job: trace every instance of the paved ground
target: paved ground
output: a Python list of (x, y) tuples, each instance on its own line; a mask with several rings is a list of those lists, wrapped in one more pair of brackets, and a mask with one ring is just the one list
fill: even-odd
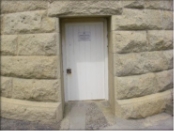
[(2, 118), (1, 121), (1, 129), (3, 130), (8, 129), (8, 130), (12, 129), (21, 130), (19, 129), (32, 130), (40, 130), (67, 129), (118, 129), (124, 130), (129, 129), (144, 129), (168, 130), (172, 130), (173, 128), (173, 118), (170, 114), (163, 113), (142, 119), (134, 120), (127, 120), (115, 118), (112, 113), (110, 109), (109, 104), (105, 101), (81, 101), (77, 102), (68, 102), (65, 107), (65, 111), (64, 118), (61, 122), (56, 124), (57, 125), (51, 125), (41, 124), (25, 121), (13, 120)]
[[(27, 121), (15, 120), (8, 119), (2, 118), (1, 121), (1, 130), (55, 130), (60, 128), (59, 122), (57, 125), (49, 125), (37, 123)], [(55, 127), (57, 126), (58, 128)]]
[[(104, 101), (81, 101), (79, 102), (70, 102), (66, 105), (64, 118), (61, 123), (60, 127), (61, 127), (60, 129), (97, 129), (104, 128), (110, 125), (108, 119), (109, 115), (107, 116), (105, 116), (106, 112), (110, 112), (108, 103)], [(114, 117), (111, 115), (110, 119), (112, 119), (112, 117), (114, 121)]]
[(115, 125), (104, 128), (105, 129), (109, 129), (107, 130), (111, 129), (126, 130), (136, 130), (134, 129), (141, 130), (173, 130), (173, 117), (172, 117), (169, 115), (165, 113), (160, 113), (162, 114), (155, 115), (144, 119), (134, 120), (128, 120), (116, 119), (116, 123)]

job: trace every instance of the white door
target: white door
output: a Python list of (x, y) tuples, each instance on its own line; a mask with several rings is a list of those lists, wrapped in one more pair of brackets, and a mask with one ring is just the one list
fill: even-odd
[(108, 73), (107, 60), (108, 62), (107, 53), (106, 30), (103, 22), (82, 22), (80, 23), (66, 23), (64, 29), (63, 54), (63, 65), (64, 75), (65, 97), (65, 101), (74, 100), (86, 100), (103, 99), (107, 99), (108, 95)]

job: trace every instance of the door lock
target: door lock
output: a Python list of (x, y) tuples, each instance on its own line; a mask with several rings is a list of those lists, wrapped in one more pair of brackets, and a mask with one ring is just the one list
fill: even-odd
[(68, 69), (66, 70), (67, 74), (71, 74), (71, 69)]

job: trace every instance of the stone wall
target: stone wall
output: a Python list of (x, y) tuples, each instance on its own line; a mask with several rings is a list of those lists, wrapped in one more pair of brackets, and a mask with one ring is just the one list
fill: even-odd
[(61, 48), (59, 22), (59, 17), (64, 18), (64, 17), (91, 16), (105, 16), (110, 18), (108, 31), (109, 35), (109, 91), (110, 89), (109, 99), (110, 103), (114, 110), (116, 116), (127, 118), (141, 118), (161, 112), (166, 108), (166, 104), (172, 99), (173, 77), (173, 42), (172, 35), (173, 31), (172, 6), (172, 0), (163, 0), (153, 1), (149, 0), (113, 1), (53, 1), (40, 1), (30, 0), (26, 1), (20, 0), (16, 1), (4, 0), (1, 3), (1, 104), (1, 116), (14, 119), (24, 119), (32, 121), (47, 123), (55, 123), (62, 119), (64, 101), (63, 94), (63, 89), (61, 64)]
[(27, 120), (45, 123), (56, 123), (62, 119), (62, 106), (61, 87), (60, 66), (59, 31), (58, 25), (59, 23), (58, 18), (52, 18), (47, 16), (47, 1), (24, 1), (2, 1), (1, 6), (1, 63), (1, 97), (2, 102), (1, 109), (1, 116), (14, 119), (25, 119)]
[(115, 114), (120, 117), (127, 118), (140, 118), (149, 116), (164, 111), (168, 102), (172, 99), (173, 77), (173, 31), (172, 8), (172, 1), (150, 1), (124, 1), (122, 5), (124, 7), (121, 15), (113, 15), (111, 18), (111, 25), (110, 32), (112, 43), (112, 49), (114, 65), (114, 73), (113, 71), (115, 90)]

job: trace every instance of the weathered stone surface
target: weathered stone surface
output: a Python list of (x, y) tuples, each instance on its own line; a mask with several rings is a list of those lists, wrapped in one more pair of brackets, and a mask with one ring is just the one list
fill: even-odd
[(126, 0), (122, 1), (123, 7), (127, 8), (131, 8), (144, 9), (142, 8), (152, 9), (167, 10), (173, 10), (173, 6), (171, 5), (173, 5), (173, 1), (171, 0), (133, 0), (129, 1), (131, 0), (124, 1)]
[(151, 51), (158, 50), (165, 50), (172, 49), (173, 47), (173, 31), (148, 31), (147, 36), (148, 36), (148, 40), (150, 48)]
[(168, 66), (170, 66), (167, 68), (172, 69), (173, 67), (173, 50), (166, 50), (168, 51), (163, 51), (163, 53), (168, 62)]
[(173, 70), (166, 70), (168, 71), (158, 72), (160, 73), (155, 73), (156, 79), (158, 83), (158, 87), (159, 91), (163, 91), (168, 89), (173, 88)]
[(164, 71), (157, 73), (149, 73), (141, 75), (136, 76), (120, 77), (115, 77), (115, 95), (117, 98), (118, 99), (127, 99), (132, 98), (139, 97), (152, 94), (170, 89), (172, 88), (173, 82), (173, 70), (166, 70), (168, 71)]
[(163, 52), (158, 51), (154, 51), (154, 52), (133, 53), (129, 54), (115, 54), (114, 63), (114, 71), (116, 76), (125, 76), (141, 74), (151, 72), (155, 72), (170, 69), (174, 66), (172, 65), (173, 61), (173, 58), (172, 51), (167, 51)]
[(36, 101), (56, 101), (61, 101), (61, 96), (60, 98), (61, 93), (60, 88), (60, 80), (45, 80), (27, 79), (15, 79), (17, 78), (13, 79), (13, 98), (20, 99), (24, 99)]
[(41, 32), (39, 33), (46, 32), (53, 32), (56, 28), (56, 18), (50, 18), (46, 16), (46, 11), (34, 11), (30, 12), (26, 12), (11, 14), (3, 15), (2, 20), (3, 18), (2, 22), (3, 26), (2, 27), (2, 32), (3, 34), (7, 34), (24, 33), (22, 34), (26, 33)]
[(50, 34), (37, 34), (23, 35), (19, 35), (18, 38), (18, 55), (56, 55), (58, 50), (58, 46), (56, 44), (58, 43), (56, 43), (57, 41), (56, 34), (52, 33)]
[(116, 90), (115, 96), (116, 94), (117, 99), (125, 99), (138, 97), (147, 95), (151, 94), (156, 93), (158, 89), (157, 85), (157, 81), (156, 81), (154, 73), (147, 73), (149, 74), (135, 76), (121, 77), (115, 77), (115, 86)]
[(144, 0), (130, 0), (132, 1), (128, 0), (127, 1), (125, 0), (123, 1), (122, 2), (123, 7), (128, 8), (142, 9), (144, 8)]
[(35, 122), (51, 124), (59, 122), (62, 118), (62, 107), (61, 103), (55, 102), (34, 102), (22, 100), (10, 99), (2, 97), (1, 98), (1, 117), (12, 119), (22, 120), (26, 120)]
[(16, 55), (17, 51), (17, 36), (15, 35), (2, 35), (1, 38), (1, 55)]
[(154, 10), (146, 10), (128, 9), (124, 9), (122, 15), (116, 15), (112, 17), (113, 22), (112, 26), (112, 30), (140, 30), (147, 29), (152, 30), (157, 29), (173, 29), (172, 11), (168, 11)]
[(173, 0), (156, 0), (158, 1), (152, 0), (145, 0), (144, 4), (145, 8), (150, 9), (154, 9), (169, 10), (173, 10)]
[(25, 1), (21, 0), (13, 1), (2, 0), (1, 3), (1, 13), (7, 13), (18, 12), (27, 11), (38, 10), (42, 10), (47, 8), (47, 2), (45, 1), (37, 1), (33, 0)]
[(130, 118), (142, 118), (156, 114), (164, 111), (166, 107), (166, 105), (172, 98), (172, 94), (171, 96), (172, 90), (168, 90), (168, 91), (163, 92), (150, 95), (142, 97), (130, 99), (124, 100), (119, 100), (116, 102), (116, 106), (115, 113), (117, 117)]
[(59, 75), (59, 70), (58, 68), (59, 64), (58, 57), (54, 56), (46, 57), (34, 57), (36, 56), (30, 57), (13, 57), (3, 56), (5, 57), (1, 57), (1, 75), (6, 76), (10, 76), (26, 78), (45, 78), (49, 79), (53, 78), (57, 78), (61, 75)]
[[(45, 17), (42, 19), (41, 26), (41, 31), (39, 32), (52, 32), (56, 30), (57, 31), (59, 31), (58, 18)], [(58, 30), (57, 28), (58, 25)]]
[(122, 2), (116, 1), (55, 1), (51, 3), (50, 3), (48, 7), (48, 15), (51, 16), (56, 16), (54, 15), (61, 16), (77, 16), (82, 15), (80, 16), (87, 15), (111, 15), (120, 14), (122, 12), (121, 3)]
[(5, 97), (9, 98), (7, 97), (12, 97), (12, 93), (13, 85), (12, 78), (8, 77), (1, 77), (1, 86), (0, 90), (1, 92), (1, 96)]
[(113, 52), (116, 53), (122, 53), (137, 52), (146, 51), (148, 50), (148, 46), (146, 38), (146, 32), (144, 31), (115, 31), (117, 32), (113, 32), (113, 39), (112, 37), (113, 41)]
[(171, 31), (148, 31), (147, 36), (145, 31), (115, 31), (111, 33), (112, 39), (111, 37), (113, 46), (112, 47), (113, 53), (126, 53), (135, 52), (152, 51), (165, 50), (172, 49), (173, 47), (173, 32)]

